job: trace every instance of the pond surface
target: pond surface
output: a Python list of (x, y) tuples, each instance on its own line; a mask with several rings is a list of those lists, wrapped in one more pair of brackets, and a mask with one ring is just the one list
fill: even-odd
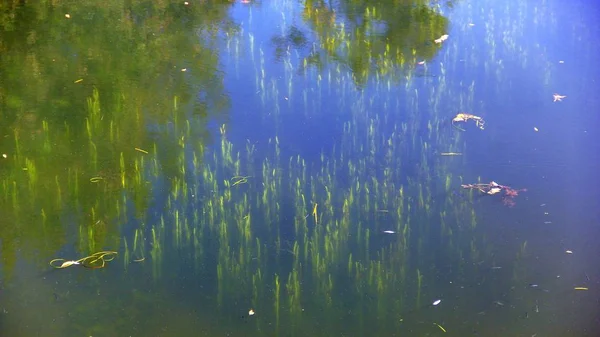
[(135, 1), (15, 2), (0, 6), (0, 336), (597, 336), (600, 331), (600, 249), (596, 241), (600, 234), (600, 152), (597, 47), (600, 7), (587, 1), (470, 1), (429, 2), (421, 1)]

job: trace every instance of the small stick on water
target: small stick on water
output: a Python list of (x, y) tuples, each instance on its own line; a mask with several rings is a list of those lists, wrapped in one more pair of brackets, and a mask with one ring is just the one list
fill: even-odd
[(433, 324), (435, 325), (441, 330), (445, 333), (448, 331), (444, 328), (444, 327), (439, 324), (434, 322)]
[(489, 183), (485, 183), (467, 184), (460, 185), (464, 189), (474, 189), (479, 191), (488, 195), (492, 195), (500, 193), (502, 196), (502, 200), (504, 204), (511, 207), (515, 205), (514, 198), (519, 195), (519, 192), (524, 192), (528, 189), (514, 189), (509, 186), (499, 184), (493, 181)]
[(457, 122), (466, 122), (470, 120), (476, 121), (475, 122), (477, 127), (484, 131), (485, 123), (485, 122), (482, 117), (466, 113), (458, 113), (451, 121), (453, 128), (454, 126), (457, 130), (464, 131), (466, 130), (462, 128), (461, 127), (456, 125)]

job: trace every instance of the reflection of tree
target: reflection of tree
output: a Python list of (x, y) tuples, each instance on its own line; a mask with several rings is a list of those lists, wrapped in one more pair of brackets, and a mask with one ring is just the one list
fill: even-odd
[(321, 0), (307, 0), (304, 7), (303, 16), (317, 34), (320, 41), (320, 50), (314, 50), (306, 60), (311, 64), (319, 66), (328, 59), (344, 64), (350, 68), (357, 83), (362, 84), (373, 69), (380, 74), (394, 74), (398, 71), (404, 73), (413, 69), (418, 61), (431, 59), (440, 47), (432, 41), (447, 32), (448, 20), (427, 4), (431, 3), (419, 0), (409, 1), (382, 1), (374, 0), (352, 1), (347, 0), (337, 2), (333, 5)]
[[(157, 137), (168, 140), (167, 146), (180, 146), (180, 136), (166, 131), (181, 130), (188, 120), (196, 126), (195, 134), (202, 137), (205, 133), (202, 129), (208, 114), (223, 112), (228, 104), (217, 67), (218, 59), (214, 46), (223, 30), (233, 27), (227, 18), (228, 1), (201, 3), (188, 6), (179, 1), (109, 1), (89, 1), (69, 2), (57, 1), (34, 4), (16, 1), (0, 4), (0, 150), (9, 157), (0, 164), (0, 209), (6, 221), (0, 222), (0, 238), (4, 266), (9, 266), (16, 238), (44, 252), (52, 252), (64, 242), (66, 213), (77, 215), (67, 220), (74, 224), (85, 224), (90, 232), (90, 246), (104, 246), (118, 238), (119, 199), (122, 194), (122, 175), (129, 179), (136, 175), (135, 161), (140, 155), (133, 147), (151, 150)], [(137, 183), (133, 182), (125, 186), (138, 207), (144, 208), (149, 194), (147, 184)], [(163, 156), (164, 166), (171, 175), (180, 174), (171, 157)], [(90, 183), (89, 179), (96, 176), (104, 178), (99, 182)]]
[(306, 36), (301, 30), (294, 26), (291, 26), (285, 36), (273, 36), (272, 41), (275, 46), (276, 59), (281, 60), (285, 54), (288, 48), (292, 47), (298, 49), (300, 49), (306, 46), (308, 42)]

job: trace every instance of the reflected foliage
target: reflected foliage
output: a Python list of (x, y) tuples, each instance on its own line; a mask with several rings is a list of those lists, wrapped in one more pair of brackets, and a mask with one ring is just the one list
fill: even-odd
[(299, 27), (293, 26), (288, 29), (287, 35), (283, 36), (274, 36), (272, 39), (275, 48), (276, 60), (281, 61), (284, 57), (291, 47), (298, 50), (304, 49), (308, 44), (308, 39), (305, 33)]
[(181, 142), (169, 130), (191, 124), (200, 139), (207, 139), (206, 121), (210, 118), (222, 115), (228, 107), (228, 97), (223, 93), (222, 75), (217, 71), (218, 57), (215, 46), (222, 34), (237, 29), (226, 15), (231, 2), (224, 0), (185, 4), (181, 1), (81, 1), (1, 2), (0, 7), (0, 131), (2, 137), (0, 171), (0, 207), (3, 217), (0, 221), (0, 243), (3, 271), (10, 274), (18, 245), (40, 251), (39, 260), (44, 263), (70, 236), (64, 230), (72, 225), (89, 240), (80, 243), (78, 249), (85, 252), (95, 249), (118, 246), (120, 216), (126, 211), (120, 203), (124, 192), (132, 196), (134, 212), (144, 212), (150, 191), (147, 183), (135, 177), (140, 175), (138, 162), (143, 153), (134, 148), (153, 150), (156, 139), (162, 139), (166, 155), (159, 156), (166, 172), (172, 176), (181, 175), (180, 169), (171, 163), (168, 147), (177, 148)]
[[(346, 66), (352, 71), (355, 82), (362, 86), (370, 75), (391, 75), (397, 78), (406, 78), (420, 61), (433, 59), (441, 45), (432, 42), (438, 37), (448, 32), (448, 19), (442, 15), (439, 5), (424, 1), (381, 1), (375, 0), (330, 2), (321, 0), (306, 0), (304, 6), (303, 17), (315, 32), (320, 42), (305, 59), (304, 66), (314, 66), (321, 67), (325, 62), (332, 61)], [(446, 7), (451, 8), (449, 3)]]

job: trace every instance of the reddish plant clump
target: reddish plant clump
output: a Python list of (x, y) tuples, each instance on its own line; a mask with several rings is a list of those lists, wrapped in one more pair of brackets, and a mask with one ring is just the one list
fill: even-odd
[(514, 189), (509, 186), (499, 184), (493, 181), (487, 184), (480, 183), (478, 184), (467, 184), (461, 185), (462, 188), (467, 189), (476, 189), (483, 193), (490, 195), (498, 194), (502, 194), (502, 198), (503, 204), (509, 207), (513, 207), (515, 204), (514, 198), (518, 196), (520, 192), (524, 192), (528, 189)]

